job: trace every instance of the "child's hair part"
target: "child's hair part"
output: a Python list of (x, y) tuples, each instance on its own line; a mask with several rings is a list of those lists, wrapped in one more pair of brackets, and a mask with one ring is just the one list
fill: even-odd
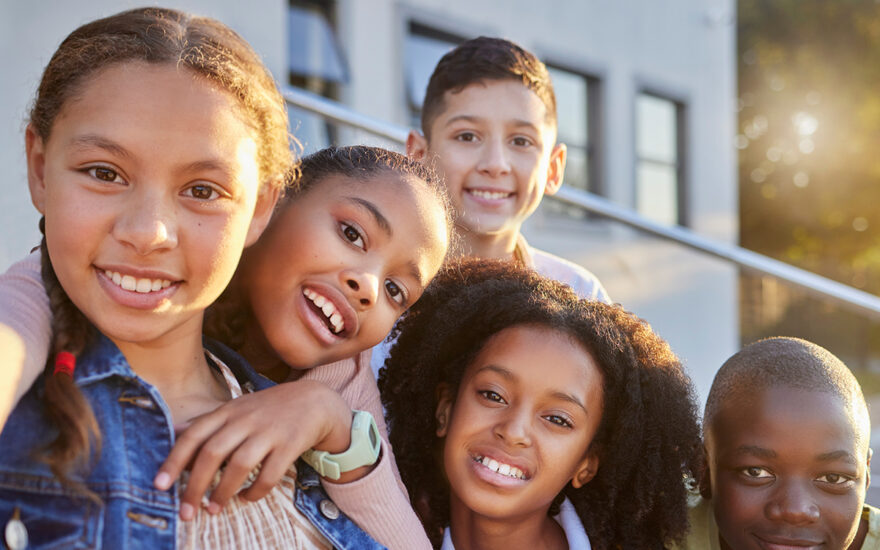
[(555, 129), (557, 118), (556, 101), (552, 82), (546, 66), (535, 55), (512, 42), (504, 39), (481, 36), (464, 42), (443, 56), (435, 68), (428, 83), (421, 114), (421, 125), (424, 136), (430, 140), (430, 127), (445, 107), (444, 98), (447, 92), (457, 93), (468, 86), (486, 81), (513, 80), (520, 82), (539, 97), (546, 109), (546, 122)]
[[(168, 9), (150, 7), (130, 10), (85, 24), (72, 32), (60, 45), (45, 68), (30, 115), (30, 125), (44, 142), (50, 138), (55, 120), (69, 101), (75, 98), (89, 78), (114, 65), (129, 62), (170, 65), (184, 68), (230, 94), (241, 109), (242, 119), (251, 127), (257, 146), (261, 185), (282, 188), (294, 178), (296, 166), (283, 98), (268, 70), (247, 42), (227, 26), (215, 20)], [(83, 352), (95, 336), (95, 328), (70, 300), (55, 275), (44, 236), (41, 243), (42, 275), (51, 306), (53, 340), (46, 369), (45, 402), (47, 415), (58, 430), (58, 436), (48, 444), (41, 456), (63, 482), (90, 496), (84, 487), (70, 480), (68, 475), (72, 467), (86, 465), (91, 450), (100, 451), (101, 438), (91, 407), (67, 373), (54, 374), (53, 361), (58, 352), (65, 351), (77, 356)], [(45, 235), (45, 219), (40, 220), (40, 230)]]
[[(358, 182), (365, 182), (377, 176), (394, 175), (412, 181), (418, 186), (424, 186), (443, 209), (447, 232), (446, 237), (449, 244), (447, 256), (454, 255), (456, 238), (453, 216), (453, 210), (446, 193), (442, 178), (431, 168), (404, 155), (381, 148), (363, 145), (338, 147), (329, 147), (306, 156), (300, 162), (297, 181), (287, 188), (285, 196), (279, 201), (278, 210), (282, 210), (299, 196), (318, 186), (330, 176), (344, 176)], [(246, 332), (245, 327), (249, 319), (250, 309), (242, 292), (231, 284), (212, 307), (207, 311), (204, 330), (207, 335), (225, 343), (233, 349), (240, 351), (245, 343)], [(281, 217), (276, 214), (266, 230), (271, 232), (274, 222)]]
[(151, 7), (130, 10), (85, 24), (75, 30), (61, 43), (45, 68), (30, 115), (30, 123), (44, 141), (48, 139), (55, 119), (69, 99), (74, 97), (88, 77), (114, 64), (138, 61), (151, 64), (171, 64), (189, 70), (231, 94), (242, 109), (245, 121), (252, 126), (258, 146), (261, 181), (277, 187), (285, 185), (291, 176), (295, 163), (291, 148), (293, 141), (288, 129), (288, 121), (284, 102), (272, 76), (249, 44), (234, 31), (219, 21), (170, 9)]
[(738, 396), (774, 387), (785, 387), (833, 394), (841, 399), (855, 414), (860, 425), (858, 436), (864, 438), (869, 436), (870, 426), (866, 403), (860, 385), (848, 367), (838, 358), (823, 347), (805, 340), (789, 337), (775, 337), (757, 341), (745, 347), (727, 360), (715, 375), (707, 400), (703, 420), (704, 430), (710, 429), (716, 416), (727, 401)]
[(653, 548), (683, 536), (687, 529), (686, 488), (682, 474), (698, 469), (700, 441), (696, 407), (691, 383), (671, 349), (646, 323), (619, 307), (578, 298), (569, 287), (510, 262), (469, 259), (448, 266), (442, 270), (415, 305), (404, 316), (395, 330), (398, 339), (380, 375), (379, 384), (400, 472), (429, 535), (437, 543), (449, 521), (449, 488), (440, 464), (425, 465), (426, 457), (440, 457), (434, 426), (438, 385), (447, 384), (455, 396), (465, 371), (490, 338), (504, 329), (522, 325), (544, 327), (563, 333), (588, 350), (598, 364), (604, 381), (603, 415), (592, 445), (600, 459), (597, 476), (578, 490), (569, 483), (561, 493), (570, 499), (582, 520), (594, 548)]

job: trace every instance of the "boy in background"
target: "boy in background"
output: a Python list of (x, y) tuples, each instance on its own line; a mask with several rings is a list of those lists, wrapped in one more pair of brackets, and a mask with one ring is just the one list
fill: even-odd
[(428, 84), (421, 117), (422, 134), (411, 130), (407, 140), (407, 155), (434, 165), (445, 179), (449, 195), (457, 215), (457, 228), (464, 255), (500, 259), (514, 259), (546, 276), (568, 284), (582, 297), (611, 302), (598, 278), (584, 268), (529, 246), (520, 232), (522, 224), (536, 210), (544, 195), (553, 195), (562, 185), (566, 159), (566, 145), (556, 142), (557, 130), (556, 100), (547, 68), (536, 56), (507, 40), (481, 37), (463, 43), (439, 60)]
[(871, 550), (880, 548), (880, 511), (864, 503), (870, 479), (870, 421), (863, 393), (851, 372), (839, 359), (820, 346), (795, 338), (772, 338), (753, 343), (727, 360), (717, 373), (708, 397), (703, 424), (706, 467), (700, 485), (701, 498), (695, 499), (690, 517), (691, 531), (681, 550), (821, 548), (825, 550)]
[[(463, 43), (442, 57), (429, 80), (421, 116), (422, 133), (410, 131), (406, 145), (407, 155), (432, 166), (444, 177), (456, 217), (456, 230), (462, 256), (514, 260), (546, 277), (568, 284), (581, 297), (611, 303), (610, 298), (595, 275), (578, 265), (528, 245), (520, 230), (523, 223), (536, 209), (544, 196), (554, 194), (562, 184), (566, 158), (566, 145), (556, 142), (557, 130), (556, 101), (548, 69), (537, 57), (512, 42), (496, 38), (480, 37)], [(386, 340), (373, 348), (371, 365), (376, 377), (388, 354), (391, 344)]]

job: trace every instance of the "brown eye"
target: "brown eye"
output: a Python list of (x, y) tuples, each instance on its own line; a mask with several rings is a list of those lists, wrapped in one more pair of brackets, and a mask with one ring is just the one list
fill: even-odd
[(345, 240), (361, 249), (365, 249), (365, 243), (362, 234), (351, 224), (340, 222), (340, 232)]
[(116, 181), (120, 179), (118, 174), (115, 170), (105, 167), (98, 166), (96, 167), (87, 168), (87, 172), (96, 179), (107, 182), (112, 182)]
[(196, 185), (190, 188), (190, 194), (193, 198), (201, 200), (211, 200), (216, 192), (213, 188), (207, 185)]

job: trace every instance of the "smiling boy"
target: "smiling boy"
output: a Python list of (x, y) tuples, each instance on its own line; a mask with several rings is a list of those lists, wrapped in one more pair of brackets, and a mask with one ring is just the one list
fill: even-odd
[(700, 486), (701, 499), (697, 499), (691, 513), (691, 531), (682, 550), (727, 550), (820, 548), (824, 550), (852, 550), (880, 548), (880, 511), (864, 503), (870, 479), (870, 422), (864, 397), (854, 376), (840, 360), (820, 346), (795, 338), (771, 338), (752, 344), (730, 358), (718, 371), (709, 394), (704, 419), (704, 444), (706, 467)]
[(407, 141), (407, 155), (431, 163), (445, 178), (449, 195), (457, 216), (457, 227), (464, 255), (498, 259), (514, 259), (546, 276), (568, 284), (583, 297), (611, 302), (600, 282), (592, 273), (572, 263), (529, 246), (520, 231), (523, 222), (535, 211), (544, 195), (553, 195), (562, 184), (566, 158), (566, 145), (556, 142), (557, 126), (556, 100), (547, 68), (536, 56), (507, 40), (482, 37), (463, 42), (439, 61), (428, 83), (421, 119), (422, 133), (411, 131)]

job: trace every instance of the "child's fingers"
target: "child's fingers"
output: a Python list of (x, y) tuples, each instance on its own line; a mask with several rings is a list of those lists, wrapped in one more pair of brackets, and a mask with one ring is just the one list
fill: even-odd
[(195, 456), (200, 446), (225, 423), (225, 415), (216, 414), (215, 411), (186, 423), (186, 428), (178, 434), (175, 444), (168, 456), (160, 468), (154, 481), (155, 487), (160, 490), (168, 490)]
[(245, 491), (241, 493), (242, 498), (251, 501), (256, 501), (266, 496), (271, 490), (281, 479), (296, 460), (300, 453), (295, 452), (292, 447), (286, 447), (275, 450), (264, 459), (259, 475), (252, 485)]
[(242, 436), (238, 430), (227, 425), (201, 446), (193, 463), (188, 482), (181, 501), (181, 518), (187, 521), (201, 504), (202, 497), (211, 486), (224, 460), (231, 455), (248, 434), (244, 431)]
[(267, 438), (250, 438), (237, 448), (227, 462), (224, 468), (220, 482), (213, 490), (210, 497), (211, 502), (220, 506), (218, 507), (211, 506), (210, 510), (215, 512), (227, 504), (229, 499), (239, 491), (247, 479), (251, 478), (256, 479), (272, 447), (271, 441)]

